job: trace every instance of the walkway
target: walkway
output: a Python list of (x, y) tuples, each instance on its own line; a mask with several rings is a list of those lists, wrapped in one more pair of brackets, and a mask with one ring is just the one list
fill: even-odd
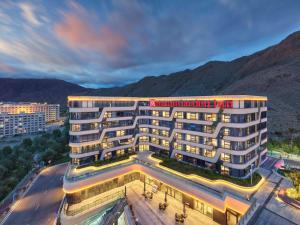
[[(158, 209), (159, 203), (164, 203), (164, 193), (160, 192), (155, 193), (152, 200), (147, 200), (142, 196), (143, 190), (143, 184), (140, 182), (134, 182), (134, 185), (129, 186), (127, 194), (129, 203), (133, 205), (133, 209), (135, 213), (139, 220), (140, 224), (145, 225), (175, 225), (175, 213), (181, 214), (183, 211), (183, 205), (180, 201), (169, 196), (167, 196), (167, 201), (169, 205), (165, 211), (162, 211)], [(186, 219), (185, 224), (192, 225), (200, 225), (198, 224), (207, 225), (217, 225), (217, 223), (207, 216), (195, 210), (188, 208), (186, 210), (188, 216)]]
[(281, 177), (275, 173), (272, 173), (262, 187), (254, 196), (257, 200), (258, 203), (262, 206), (257, 213), (252, 219), (249, 225), (300, 225), (300, 211), (280, 201), (277, 197), (277, 191), (281, 188), (291, 187), (291, 183), (287, 180)]

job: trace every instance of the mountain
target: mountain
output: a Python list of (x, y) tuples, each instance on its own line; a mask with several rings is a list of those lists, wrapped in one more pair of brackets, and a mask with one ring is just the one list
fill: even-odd
[(87, 94), (92, 95), (138, 96), (171, 96), (190, 95), (194, 96), (199, 95), (238, 94), (246, 94), (267, 96), (269, 100), (268, 105), (268, 127), (271, 134), (285, 132), (286, 135), (289, 128), (296, 128), (299, 133), (300, 121), (300, 31), (292, 34), (278, 44), (248, 56), (245, 56), (228, 62), (218, 61), (212, 61), (192, 70), (187, 70), (167, 75), (146, 77), (137, 82), (122, 87), (93, 90), (88, 91)]
[(4, 78), (0, 78), (0, 101), (6, 101), (19, 102), (17, 101), (39, 102), (58, 103), (62, 105), (66, 105), (66, 100), (68, 95), (77, 94), (89, 90), (78, 85), (61, 80), (55, 79), (20, 79)]
[(270, 135), (279, 134), (287, 135), (288, 128), (295, 128), (299, 133), (300, 121), (300, 30), (290, 35), (285, 39), (276, 45), (270, 47), (251, 55), (242, 57), (228, 62), (220, 61), (210, 61), (204, 65), (191, 70), (186, 70), (168, 75), (154, 76), (146, 77), (137, 82), (122, 87), (95, 89), (87, 89), (77, 85), (60, 80), (46, 79), (0, 79), (0, 101), (25, 101), (56, 102), (61, 104), (65, 104), (67, 95), (90, 95), (113, 96), (172, 96), (234, 94), (262, 95), (269, 97), (268, 106), (268, 127)]

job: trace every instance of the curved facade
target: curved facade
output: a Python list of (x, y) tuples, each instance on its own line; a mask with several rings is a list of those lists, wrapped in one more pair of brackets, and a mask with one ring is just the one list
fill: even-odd
[(79, 165), (88, 164), (95, 161), (117, 157), (131, 152), (149, 150), (195, 165), (212, 169), (221, 173), (236, 177), (246, 177), (266, 158), (267, 126), (267, 98), (258, 96), (215, 96), (193, 97), (154, 97), (148, 98), (126, 97), (103, 97), (69, 96), (70, 124), (70, 141), (72, 164)]

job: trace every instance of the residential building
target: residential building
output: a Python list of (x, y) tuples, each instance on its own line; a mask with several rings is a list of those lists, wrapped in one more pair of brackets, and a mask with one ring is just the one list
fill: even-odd
[(42, 112), (35, 112), (31, 113), (22, 113), (16, 114), (0, 113), (0, 138), (3, 137), (25, 134), (37, 134), (37, 133), (45, 131), (45, 114)]
[(11, 114), (27, 113), (42, 112), (45, 114), (45, 119), (46, 123), (55, 121), (59, 120), (60, 110), (60, 105), (58, 104), (37, 103), (22, 102), (18, 102), (16, 103), (0, 103), (0, 112), (5, 112)]

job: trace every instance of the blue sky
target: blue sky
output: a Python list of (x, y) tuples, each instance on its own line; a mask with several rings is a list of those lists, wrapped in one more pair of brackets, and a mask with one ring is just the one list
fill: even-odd
[(237, 57), (250, 54), (256, 51), (277, 43), (291, 33), (300, 29), (300, 0), (268, 0), (206, 0), (185, 0), (146, 1), (124, 0), (107, 1), (103, 0), (83, 1), (64, 1), (60, 0), (42, 1), (12, 1), (0, 0), (0, 77), (24, 78), (57, 78), (90, 87), (106, 87), (123, 85), (140, 79), (145, 76), (167, 74), (181, 70), (196, 67), (210, 60), (231, 60)]

